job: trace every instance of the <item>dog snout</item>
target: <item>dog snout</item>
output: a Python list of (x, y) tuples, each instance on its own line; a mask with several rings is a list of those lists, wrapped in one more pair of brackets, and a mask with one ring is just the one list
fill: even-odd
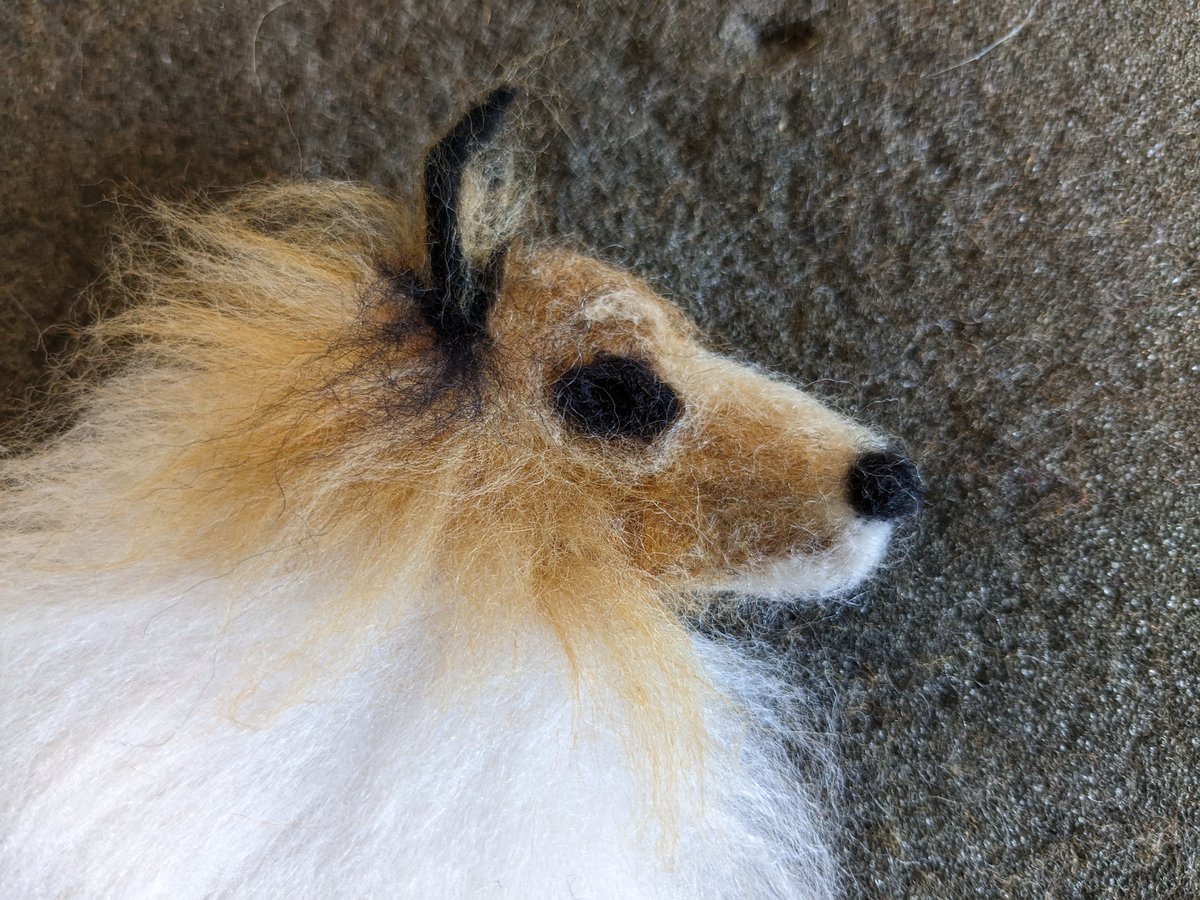
[(904, 453), (888, 449), (865, 452), (851, 466), (847, 480), (848, 501), (857, 514), (868, 519), (891, 520), (911, 515), (920, 510), (923, 500), (923, 487), (917, 467)]

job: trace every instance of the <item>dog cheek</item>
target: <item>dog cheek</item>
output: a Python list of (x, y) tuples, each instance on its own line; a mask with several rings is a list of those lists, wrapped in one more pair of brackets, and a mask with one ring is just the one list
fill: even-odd
[(694, 583), (720, 579), (767, 562), (826, 553), (839, 541), (840, 525), (823, 496), (819, 479), (809, 481), (781, 470), (778, 477), (767, 477), (743, 459), (730, 456), (699, 468), (691, 462), (672, 477), (660, 478), (646, 494), (646, 501), (624, 518), (625, 539), (643, 569), (657, 576), (673, 574)]
[(624, 519), (625, 539), (641, 568), (657, 577), (676, 578), (692, 584), (700, 584), (744, 567), (773, 546), (785, 544), (786, 538), (776, 528), (764, 527), (764, 518), (783, 520), (762, 504), (747, 504), (721, 490), (713, 491), (710, 484), (682, 479), (658, 487), (647, 500)]

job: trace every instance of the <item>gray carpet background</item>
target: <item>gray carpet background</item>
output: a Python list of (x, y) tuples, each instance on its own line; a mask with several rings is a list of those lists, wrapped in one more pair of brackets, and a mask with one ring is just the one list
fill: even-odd
[(295, 175), (349, 177), (401, 192), (411, 189), (421, 149), (464, 103), (499, 78), (516, 74), (541, 99), (530, 111), (540, 228), (635, 269), (689, 308), (722, 346), (797, 377), (843, 408), (904, 437), (927, 477), (931, 508), (901, 540), (886, 576), (849, 609), (798, 611), (783, 635), (795, 651), (796, 675), (835, 708), (846, 775), (841, 853), (852, 897), (1200, 897), (1200, 575), (1200, 464), (1200, 15), (1193, 3), (1107, 0), (965, 3), (870, 0), (553, 4), (526, 2), (85, 2), (46, 4), (9, 0), (0, 13), (0, 408), (11, 416), (46, 362), (40, 330), (69, 318), (73, 298), (97, 275), (120, 192), (181, 196)]

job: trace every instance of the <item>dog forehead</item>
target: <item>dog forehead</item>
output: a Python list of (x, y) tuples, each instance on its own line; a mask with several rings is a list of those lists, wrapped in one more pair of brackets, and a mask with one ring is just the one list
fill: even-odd
[(667, 302), (647, 292), (628, 287), (620, 287), (597, 296), (585, 298), (578, 317), (581, 321), (590, 324), (612, 323), (628, 325), (656, 332), (669, 331), (675, 323), (671, 320)]
[(547, 327), (553, 330), (590, 334), (595, 337), (624, 334), (652, 340), (665, 340), (697, 337), (698, 329), (682, 310), (655, 293), (645, 282), (633, 275), (589, 257), (558, 251), (542, 251), (526, 258), (511, 281), (511, 304), (500, 304), (510, 316), (508, 327), (519, 329), (522, 324)]

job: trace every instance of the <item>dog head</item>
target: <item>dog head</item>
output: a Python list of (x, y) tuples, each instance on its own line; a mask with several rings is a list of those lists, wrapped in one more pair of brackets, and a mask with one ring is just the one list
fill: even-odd
[[(559, 250), (499, 242), (470, 253), (463, 247), (463, 178), (473, 155), (496, 130), (513, 95), (503, 88), (468, 113), (428, 154), (425, 172), (426, 263), (393, 277), (391, 334), (420, 331), (400, 324), (417, 308), (427, 328), (422, 351), (442, 358), (440, 375), (424, 381), (447, 394), (470, 393), (474, 439), (497, 444), (491, 471), (517, 473), (495, 512), (498, 517), (525, 519), (524, 531), (540, 536), (535, 554), (550, 546), (588, 558), (599, 544), (611, 548), (612, 560), (674, 589), (741, 592), (777, 598), (826, 595), (853, 588), (878, 564), (895, 521), (918, 510), (922, 490), (915, 466), (895, 446), (790, 385), (707, 350), (696, 328), (677, 307), (655, 294), (644, 282), (597, 261)], [(424, 398), (426, 414), (446, 401), (412, 384), (407, 392)], [(488, 475), (480, 470), (472, 478), (483, 485)], [(573, 533), (587, 545), (571, 547)]]

